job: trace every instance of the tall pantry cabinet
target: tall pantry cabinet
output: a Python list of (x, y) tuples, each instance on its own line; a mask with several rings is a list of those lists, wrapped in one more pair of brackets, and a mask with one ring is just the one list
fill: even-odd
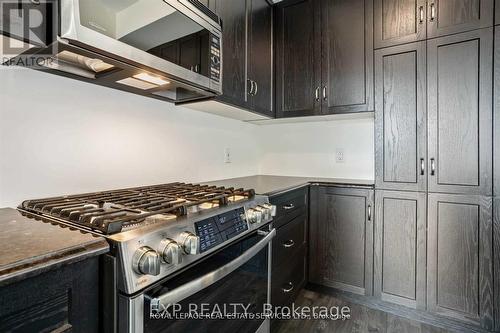
[[(374, 8), (375, 68), (375, 112), (376, 174), (374, 258), (374, 295), (380, 299), (394, 303), (425, 310), (490, 330), (500, 329), (500, 296), (498, 281), (494, 275), (499, 276), (500, 224), (497, 203), (499, 173), (493, 172), (493, 168), (500, 169), (493, 156), (498, 160), (500, 96), (495, 96), (495, 119), (493, 119), (493, 55), (496, 54), (495, 83), (500, 87), (500, 43), (494, 43), (493, 0), (421, 1), (375, 0)], [(494, 147), (493, 142), (493, 122), (496, 129)]]

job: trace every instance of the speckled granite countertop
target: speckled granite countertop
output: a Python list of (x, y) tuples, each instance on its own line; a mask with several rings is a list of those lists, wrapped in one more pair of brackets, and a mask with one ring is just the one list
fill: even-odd
[(210, 185), (215, 185), (229, 187), (241, 187), (247, 189), (254, 189), (257, 194), (272, 196), (292, 189), (301, 187), (313, 183), (318, 183), (326, 185), (358, 186), (365, 187), (373, 187), (375, 181), (371, 180), (348, 179), (336, 178), (326, 178), (304, 177), (274, 176), (272, 175), (258, 175), (254, 176), (235, 178), (221, 180), (204, 183)]
[(108, 252), (110, 247), (104, 238), (63, 227), (46, 222), (25, 217), (17, 210), (10, 208), (0, 209), (0, 286), (33, 276), (63, 265), (79, 261)]

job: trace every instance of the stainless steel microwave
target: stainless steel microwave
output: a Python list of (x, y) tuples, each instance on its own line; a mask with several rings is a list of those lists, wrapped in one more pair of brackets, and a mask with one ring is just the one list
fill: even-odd
[(105, 86), (175, 102), (180, 102), (211, 97), (222, 93), (222, 23), (218, 16), (197, 0), (59, 0), (58, 34), (54, 54), (54, 61), (47, 65), (50, 70)]

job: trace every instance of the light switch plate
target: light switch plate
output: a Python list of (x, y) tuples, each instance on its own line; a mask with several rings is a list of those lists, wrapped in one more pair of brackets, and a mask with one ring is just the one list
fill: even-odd
[(224, 151), (224, 163), (229, 164), (227, 163), (231, 163), (231, 152), (230, 148), (225, 148)]

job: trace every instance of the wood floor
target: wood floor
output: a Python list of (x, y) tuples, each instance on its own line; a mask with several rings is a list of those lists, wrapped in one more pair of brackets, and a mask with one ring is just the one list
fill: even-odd
[(455, 332), (404, 318), (373, 309), (344, 300), (334, 296), (309, 290), (302, 290), (295, 304), (303, 306), (323, 306), (330, 307), (337, 306), (341, 307), (346, 306), (350, 307), (351, 311), (351, 318), (346, 320), (293, 320), (283, 321), (275, 331), (282, 333), (294, 332), (303, 333), (336, 332), (357, 333), (426, 333), (448, 333)]

